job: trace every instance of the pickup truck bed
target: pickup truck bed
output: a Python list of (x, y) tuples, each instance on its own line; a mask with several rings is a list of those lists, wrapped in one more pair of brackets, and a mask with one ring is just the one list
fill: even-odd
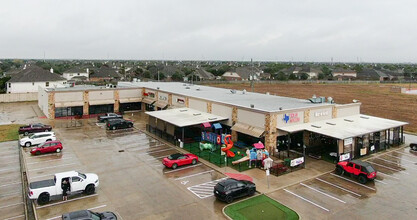
[(31, 182), (29, 185), (30, 189), (36, 189), (40, 188), (47, 187), (55, 186), (55, 183), (53, 179), (49, 179), (51, 180), (44, 180), (35, 182)]

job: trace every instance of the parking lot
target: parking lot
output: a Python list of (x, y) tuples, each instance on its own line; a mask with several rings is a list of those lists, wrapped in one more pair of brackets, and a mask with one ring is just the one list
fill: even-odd
[(161, 162), (164, 157), (180, 151), (142, 132), (139, 128), (145, 126), (137, 120), (133, 129), (129, 129), (114, 131), (106, 131), (102, 124), (97, 124), (94, 119), (84, 120), (82, 127), (68, 127), (65, 121), (43, 122), (53, 124), (56, 136), (63, 144), (64, 148), (62, 152), (35, 156), (29, 155), (30, 148), (24, 148), (24, 155), (26, 163), (29, 182), (51, 179), (55, 173), (74, 170), (86, 173), (95, 173), (99, 176), (100, 184), (95, 194), (91, 195), (78, 194), (70, 195), (67, 202), (59, 198), (42, 206), (35, 203), (36, 212), (39, 219), (58, 219), (62, 213), (85, 209), (90, 209), (96, 211), (113, 211), (121, 219), (193, 219), (204, 216), (208, 219), (220, 219), (224, 218), (221, 211), (225, 204), (216, 200), (212, 192), (214, 185), (226, 176), (201, 163), (180, 167), (175, 170), (165, 168)]
[(16, 141), (11, 141), (9, 142), (1, 142), (0, 145), (0, 188), (0, 215), (2, 219), (25, 219), (24, 203), (23, 198), (21, 177), (19, 157), (19, 149)]
[(269, 194), (272, 198), (289, 207), (296, 211), (302, 219), (362, 219), (366, 216), (373, 219), (414, 219), (410, 216), (416, 216), (416, 210), (417, 198), (414, 196), (417, 191), (415, 188), (415, 176), (417, 173), (417, 156), (409, 152), (409, 148), (407, 147), (390, 152), (386, 152), (370, 158), (367, 162), (371, 163), (378, 172), (376, 180), (369, 182), (365, 185), (358, 183), (356, 179), (352, 178), (347, 175), (340, 176), (332, 172), (317, 177), (282, 189)]

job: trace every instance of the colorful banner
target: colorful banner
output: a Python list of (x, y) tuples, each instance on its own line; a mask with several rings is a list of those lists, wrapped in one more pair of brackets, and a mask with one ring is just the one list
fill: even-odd
[(224, 137), (228, 134), (224, 134), (220, 135), (210, 132), (202, 132), (201, 135), (201, 139), (202, 141), (206, 141), (217, 144), (224, 144)]

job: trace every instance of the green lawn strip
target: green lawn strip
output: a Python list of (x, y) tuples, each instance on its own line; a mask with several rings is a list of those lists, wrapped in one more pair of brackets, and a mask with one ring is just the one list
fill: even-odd
[(299, 218), (298, 214), (292, 210), (287, 207), (268, 197), (264, 195), (260, 195), (237, 203), (236, 203), (225, 208), (225, 213), (231, 218), (237, 220), (252, 220), (267, 219), (298, 220)]
[(23, 125), (17, 124), (9, 124), (7, 125), (0, 125), (0, 142), (18, 140), (19, 136), (18, 131), (19, 127)]

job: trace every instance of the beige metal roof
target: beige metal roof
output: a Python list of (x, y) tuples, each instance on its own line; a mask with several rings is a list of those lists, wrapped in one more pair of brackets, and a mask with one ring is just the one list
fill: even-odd
[(352, 137), (360, 136), (366, 134), (384, 130), (405, 125), (409, 123), (398, 121), (392, 120), (376, 117), (361, 114), (326, 120), (315, 122), (307, 123), (284, 127), (276, 128), (290, 133), (305, 130), (316, 133), (339, 139), (344, 139)]
[(161, 108), (165, 108), (168, 104), (164, 102), (158, 101), (155, 103), (155, 106)]
[(162, 110), (160, 111), (144, 112), (149, 115), (156, 118), (170, 123), (178, 127), (183, 127), (200, 124), (207, 122), (215, 122), (225, 120), (229, 119), (228, 118), (221, 116), (216, 115), (188, 108), (175, 108), (177, 109)]
[(121, 103), (126, 103), (141, 102), (142, 100), (142, 98), (123, 98), (118, 101)]
[(237, 123), (231, 127), (232, 130), (249, 135), (250, 136), (256, 137), (258, 138), (262, 136), (265, 131), (265, 129), (258, 127), (257, 127), (242, 123)]
[(143, 98), (142, 102), (146, 103), (147, 104), (151, 104), (155, 102), (157, 100), (155, 100), (148, 98)]

